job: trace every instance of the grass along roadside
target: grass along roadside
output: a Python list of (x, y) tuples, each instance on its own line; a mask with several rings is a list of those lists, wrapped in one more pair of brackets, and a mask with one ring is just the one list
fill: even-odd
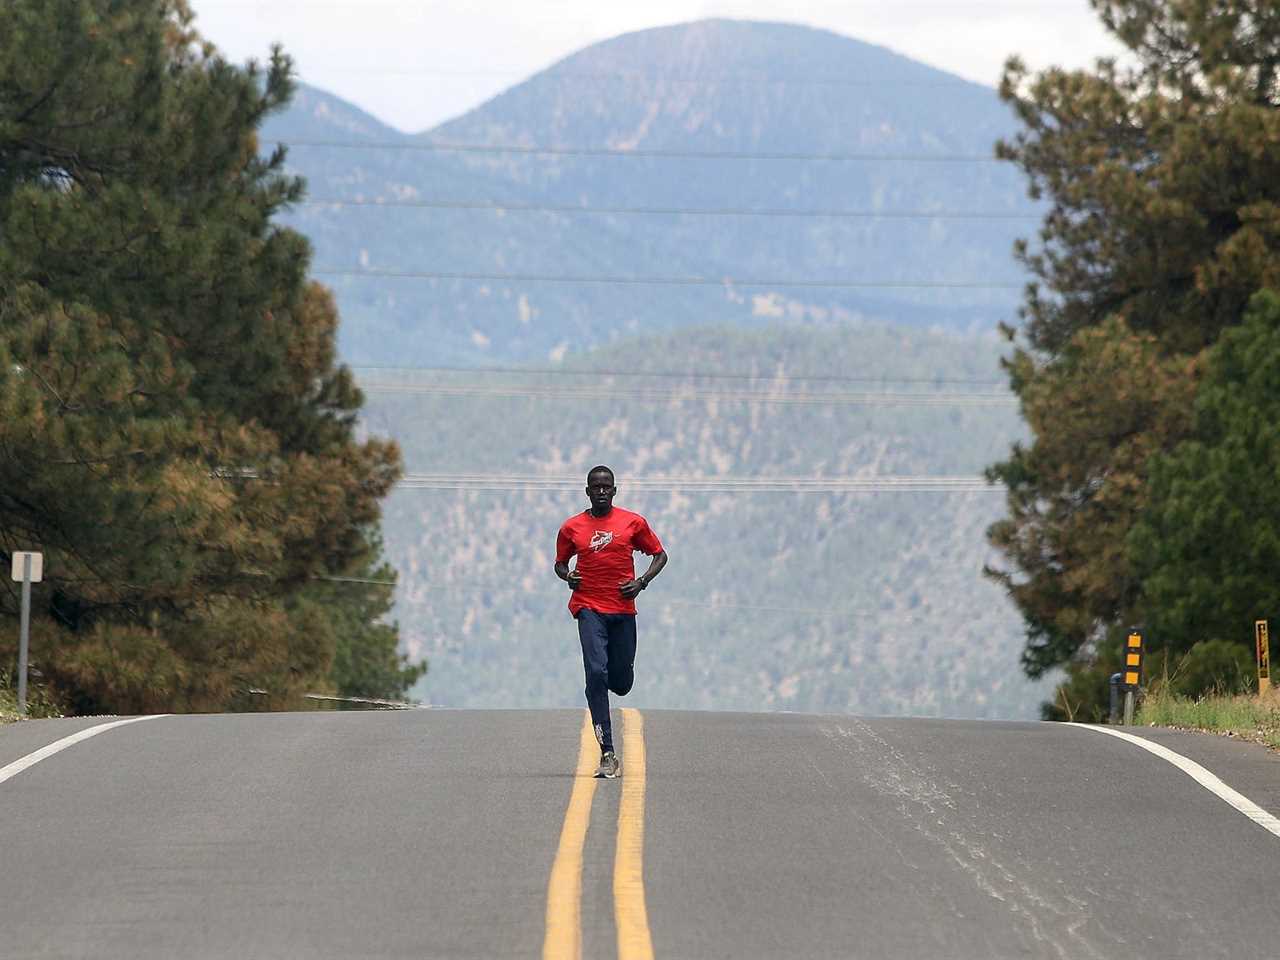
[(0, 674), (0, 725), (29, 719), (62, 717), (63, 713), (49, 696), (45, 688), (32, 684), (28, 690), (27, 717), (20, 716), (17, 707), (17, 691), (4, 674)]
[(15, 722), (21, 719), (17, 711), (16, 699), (8, 688), (4, 686), (0, 686), (0, 724)]
[(1274, 749), (1280, 749), (1280, 698), (1274, 693), (1263, 695), (1208, 696), (1194, 700), (1165, 693), (1156, 692), (1145, 697), (1135, 718), (1136, 724), (1174, 727), (1236, 736), (1246, 740), (1265, 744)]

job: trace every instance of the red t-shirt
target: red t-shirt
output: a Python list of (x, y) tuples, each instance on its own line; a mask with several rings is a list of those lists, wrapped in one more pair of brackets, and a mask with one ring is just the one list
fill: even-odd
[(638, 551), (651, 556), (663, 551), (662, 544), (642, 516), (614, 506), (606, 516), (597, 519), (588, 509), (566, 520), (557, 536), (556, 563), (567, 563), (573, 555), (578, 557), (577, 568), (582, 577), (579, 589), (570, 594), (569, 609), (575, 618), (581, 609), (588, 608), (600, 613), (635, 614), (635, 603), (623, 597), (619, 590), (621, 584), (635, 578), (633, 552)]

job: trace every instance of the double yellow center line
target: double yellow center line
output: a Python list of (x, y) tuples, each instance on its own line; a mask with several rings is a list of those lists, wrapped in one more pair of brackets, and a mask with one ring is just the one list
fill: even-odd
[[(636, 709), (624, 709), (623, 772), (615, 851), (613, 890), (619, 960), (652, 960), (653, 954), (644, 895), (643, 856), (645, 776), (645, 747), (642, 716)], [(582, 859), (597, 781), (593, 776), (600, 754), (588, 714), (583, 723), (576, 776), (548, 886), (543, 960), (580, 960), (582, 951), (581, 898)]]

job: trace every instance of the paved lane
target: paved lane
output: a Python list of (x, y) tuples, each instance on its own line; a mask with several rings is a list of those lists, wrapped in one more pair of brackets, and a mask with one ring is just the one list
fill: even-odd
[[(641, 892), (654, 958), (717, 958), (1274, 958), (1277, 939), (1271, 902), (1280, 872), (1280, 842), (1162, 760), (1118, 739), (1055, 725), (642, 711), (645, 763)], [(539, 957), (546, 937), (549, 881), (574, 788), (582, 712), (418, 712), (168, 717), (110, 730), (0, 783), (0, 955), (6, 958), (374, 958)], [(640, 782), (624, 754), (624, 781), (595, 784), (581, 852), (580, 944), (583, 958), (620, 957), (616, 925), (615, 889), (619, 819), (629, 820), (623, 790)], [(1280, 765), (1265, 749), (1164, 731), (1157, 736), (1263, 803), (1280, 796)], [(0, 728), (0, 765), (95, 721), (76, 720)]]
[(558, 725), (537, 714), (429, 713), (425, 712), (169, 717), (108, 732), (44, 762), (1, 785), (0, 956), (147, 958), (481, 957), (534, 955), (542, 939), (546, 882), (572, 777), (573, 745), (544, 735), (551, 726), (572, 727), (578, 716), (562, 715)]
[[(671, 957), (816, 957), (1273, 958), (1279, 955), (1273, 893), (1280, 874), (1280, 842), (1162, 760), (1111, 737), (1049, 724), (654, 713), (648, 716), (650, 759), (648, 885), (656, 955)], [(1280, 768), (1269, 755), (1245, 750), (1231, 765), (1280, 780)], [(687, 891), (699, 891), (695, 924)], [(1169, 746), (1198, 737), (1165, 735)]]

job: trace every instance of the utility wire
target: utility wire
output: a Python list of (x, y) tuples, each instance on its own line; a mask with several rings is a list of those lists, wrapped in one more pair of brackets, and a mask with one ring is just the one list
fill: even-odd
[(979, 83), (959, 78), (939, 80), (897, 80), (887, 84), (882, 78), (829, 77), (775, 77), (746, 74), (709, 74), (690, 76), (655, 73), (639, 70), (593, 71), (571, 71), (559, 70), (542, 72), (485, 70), (444, 70), (420, 67), (354, 67), (337, 64), (321, 68), (313, 68), (301, 77), (307, 83), (307, 75), (413, 76), (468, 79), (516, 79), (518, 86), (528, 82), (571, 82), (609, 80), (643, 80), (654, 84), (661, 83), (696, 86), (719, 86), (726, 85), (818, 87), (893, 89), (920, 88), (962, 88), (977, 93), (992, 95), (996, 91)]
[[(968, 0), (962, 7), (944, 0), (927, 0), (920, 2), (903, 1), (901, 7), (922, 10), (964, 10), (1013, 8), (1020, 12), (1030, 9), (1042, 12), (1047, 9), (1075, 9), (1079, 5), (1065, 0), (982, 0)], [(422, 0), (368, 0), (358, 5), (348, 0), (277, 0), (276, 7), (311, 9), (334, 9), (365, 15), (370, 10), (423, 9)], [(210, 0), (201, 7), (238, 8), (259, 12), (263, 9), (260, 0)], [(845, 0), (844, 6), (866, 8), (878, 11), (883, 9), (883, 0)], [(591, 44), (583, 50), (598, 44)]]
[(1006, 386), (1008, 380), (988, 379), (907, 377), (855, 377), (840, 375), (811, 375), (786, 373), (766, 374), (747, 374), (701, 371), (586, 370), (582, 369), (520, 367), (468, 367), (381, 365), (348, 365), (352, 371), (399, 371), (433, 373), (490, 374), (516, 374), (624, 378), (649, 378), (737, 380), (770, 384), (812, 382), (947, 384)]
[(933, 281), (917, 280), (895, 281), (841, 281), (833, 280), (713, 278), (696, 276), (676, 277), (646, 277), (450, 272), (355, 270), (322, 267), (311, 271), (314, 275), (366, 279), (417, 279), (463, 281), (541, 282), (589, 284), (644, 285), (837, 288), (1019, 290), (1023, 288), (1024, 284), (981, 281)]
[[(639, 492), (711, 493), (716, 492), (758, 493), (765, 492), (810, 493), (907, 492), (1002, 492), (1004, 488), (990, 483), (978, 476), (880, 476), (864, 478), (840, 477), (731, 477), (678, 477), (624, 478), (620, 486)], [(407, 474), (395, 485), (401, 489), (428, 489), (505, 492), (516, 491), (534, 491), (559, 492), (578, 488), (581, 477), (490, 474)]]
[(482, 397), (512, 399), (603, 400), (664, 403), (689, 400), (781, 405), (925, 406), (1012, 406), (1018, 399), (1008, 394), (984, 393), (897, 393), (877, 392), (859, 393), (783, 392), (767, 393), (755, 391), (704, 390), (685, 388), (624, 388), (527, 385), (523, 386), (505, 386), (422, 384), (367, 382), (359, 385), (366, 394), (395, 394), (452, 397)]
[[(834, 618), (841, 619), (876, 619), (889, 616), (896, 622), (934, 622), (947, 611), (939, 611), (932, 617), (913, 615), (903, 616), (900, 612), (891, 610), (870, 611), (862, 609), (843, 610), (836, 608), (802, 607), (752, 604), (713, 600), (691, 600), (664, 597), (650, 602), (660, 609), (667, 607), (703, 608), (701, 609), (775, 613), (784, 613), (789, 615), (820, 619)], [(308, 695), (315, 699), (348, 699), (354, 702), (364, 702), (389, 705), (396, 705), (391, 702), (358, 698), (338, 698), (315, 695)], [(457, 585), (451, 584), (437, 588), (456, 592)], [(397, 586), (394, 581), (366, 581), (391, 586)], [(418, 587), (423, 586), (410, 580), (407, 586)]]
[[(842, 493), (906, 491), (939, 492), (999, 492), (1004, 489), (980, 476), (884, 475), (863, 478), (814, 476), (740, 477), (723, 475), (719, 476), (626, 477), (621, 485), (635, 491), (692, 493), (743, 492)], [(473, 474), (451, 473), (447, 474), (405, 474), (395, 486), (401, 489), (449, 489), (470, 491), (543, 491), (563, 495), (566, 490), (577, 489), (581, 476), (527, 475), (488, 473)], [(235, 471), (238, 480), (258, 480), (258, 473), (250, 467)]]
[(605, 147), (560, 147), (465, 143), (417, 140), (401, 142), (373, 141), (346, 141), (319, 139), (270, 139), (263, 141), (289, 147), (491, 154), (693, 159), (747, 161), (847, 161), (901, 163), (1010, 163), (992, 154), (927, 153), (853, 153), (713, 151), (609, 148)]
[[(662, 597), (651, 602), (659, 609), (666, 607), (688, 607), (719, 610), (778, 613), (811, 618), (877, 619), (883, 617), (891, 617), (897, 622), (932, 622), (947, 612), (939, 610), (933, 618), (917, 615), (902, 616), (898, 611), (888, 610), (871, 611), (858, 609), (844, 610), (836, 608), (802, 607), (750, 604), (715, 600), (694, 600)], [(306, 695), (314, 699), (329, 700), (346, 700), (392, 706), (401, 703), (363, 698), (340, 698), (318, 695)], [(403, 585), (407, 588), (420, 588), (425, 585), (411, 579), (403, 584), (392, 581), (366, 580), (357, 582), (391, 586)], [(457, 583), (433, 587), (439, 590), (458, 591)]]
[(758, 208), (698, 208), (627, 206), (587, 206), (568, 204), (511, 203), (498, 201), (410, 200), (377, 200), (322, 198), (310, 198), (300, 202), (305, 206), (351, 208), (357, 207), (442, 209), (449, 210), (485, 210), (509, 212), (540, 212), (621, 215), (666, 215), (720, 217), (813, 218), (932, 220), (937, 219), (978, 220), (1040, 220), (1040, 215), (1008, 212), (958, 211), (865, 210)]
[(903, 616), (900, 612), (891, 610), (871, 611), (857, 609), (845, 610), (834, 608), (801, 607), (747, 604), (724, 601), (701, 601), (662, 598), (651, 601), (659, 607), (668, 606), (691, 607), (709, 609), (741, 610), (753, 613), (760, 612), (785, 613), (789, 615), (815, 618), (868, 619), (891, 618), (896, 622), (936, 622), (938, 618), (946, 615), (946, 611), (939, 611), (932, 617), (913, 615)]
[(364, 578), (341, 576), (314, 576), (311, 579), (320, 581), (333, 582), (383, 585), (395, 585), (395, 581), (390, 581)]

